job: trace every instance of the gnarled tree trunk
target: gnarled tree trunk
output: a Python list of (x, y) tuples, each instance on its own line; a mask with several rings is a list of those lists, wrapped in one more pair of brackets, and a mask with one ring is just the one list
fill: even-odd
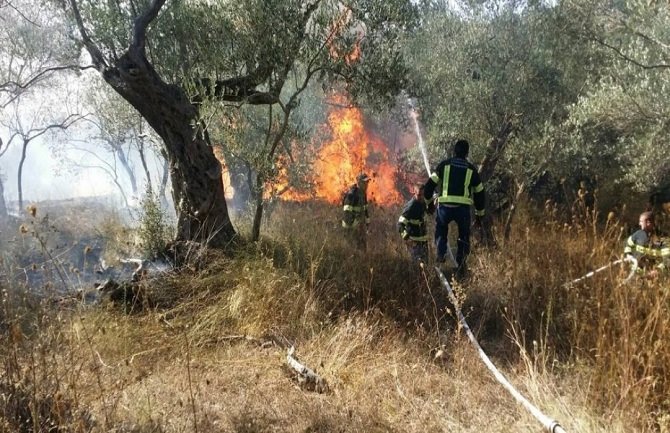
[(163, 140), (172, 182), (173, 195), (177, 216), (177, 227), (176, 240), (193, 240), (205, 242), (210, 246), (221, 247), (229, 243), (236, 234), (229, 217), (224, 193), (220, 164), (206, 140), (203, 133), (197, 129), (198, 111), (181, 88), (165, 83), (147, 60), (142, 50), (132, 46), (113, 66), (104, 72), (103, 77), (119, 94), (136, 108)]

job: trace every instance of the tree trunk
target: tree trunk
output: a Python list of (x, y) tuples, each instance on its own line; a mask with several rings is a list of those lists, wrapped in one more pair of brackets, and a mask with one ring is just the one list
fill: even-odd
[(23, 211), (23, 202), (22, 181), (22, 175), (24, 163), (26, 158), (27, 149), (28, 143), (29, 145), (30, 140), (24, 139), (22, 145), (22, 152), (18, 167), (17, 181), (18, 197), (19, 212)]
[(263, 194), (263, 190), (264, 180), (260, 174), (256, 176), (255, 195), (255, 203), (256, 205), (252, 229), (252, 241), (255, 242), (259, 240), (260, 236), (260, 230), (262, 219), (264, 205)]
[[(496, 136), (492, 138), (487, 147), (486, 154), (478, 169), (482, 180), (484, 182), (491, 178), (499, 161), (503, 154), (509, 139), (514, 129), (514, 123), (512, 118), (506, 118), (503, 122)], [(481, 234), (482, 242), (486, 245), (495, 245), (495, 238), (492, 229), (493, 220), (490, 212), (486, 212), (483, 223), (481, 226)]]
[(0, 173), (0, 222), (6, 221), (8, 217), (8, 213), (6, 205), (6, 203), (4, 195), (4, 186), (2, 178), (2, 173)]
[(168, 202), (166, 196), (167, 183), (169, 179), (169, 173), (167, 159), (164, 159), (163, 161), (161, 183), (160, 181), (159, 193), (158, 193), (162, 209), (167, 209)]
[(264, 207), (264, 202), (261, 193), (256, 199), (256, 206), (253, 223), (252, 230), (252, 241), (255, 242), (259, 240), (260, 236), (260, 231), (263, 213)]
[(503, 122), (496, 136), (492, 138), (487, 147), (485, 156), (478, 169), (483, 182), (485, 182), (492, 177), (496, 167), (505, 150), (509, 138), (513, 131), (514, 127), (513, 121), (510, 119), (503, 120)]
[(115, 152), (118, 159), (121, 164), (126, 172), (130, 180), (132, 193), (134, 197), (139, 197), (137, 187), (137, 183), (135, 175), (131, 166), (123, 149), (120, 145), (117, 147), (115, 147)]
[(504, 239), (508, 240), (511, 233), (511, 229), (512, 221), (515, 215), (518, 204), (522, 195), (525, 191), (527, 182), (523, 181), (517, 185), (517, 190), (511, 204), (507, 218), (505, 222), (503, 233)]
[(103, 77), (119, 94), (138, 110), (164, 142), (171, 177), (177, 221), (176, 241), (195, 240), (216, 247), (222, 247), (230, 243), (236, 234), (228, 215), (221, 174), (221, 166), (212, 149), (207, 143), (201, 130), (197, 129), (199, 113), (197, 107), (190, 102), (183, 89), (174, 85), (169, 85), (160, 78), (140, 49), (131, 48), (116, 62), (115, 67), (105, 70)]
[(138, 152), (140, 156), (142, 166), (145, 174), (147, 186), (147, 191), (151, 194), (153, 194), (153, 189), (152, 185), (151, 176), (147, 163), (146, 158), (144, 151), (144, 144), (140, 143), (138, 147)]

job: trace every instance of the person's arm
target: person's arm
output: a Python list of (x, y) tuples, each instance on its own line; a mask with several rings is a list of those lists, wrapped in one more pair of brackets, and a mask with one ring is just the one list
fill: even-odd
[(410, 212), (412, 204), (412, 200), (410, 200), (405, 206), (400, 216), (397, 224), (398, 230), (401, 235), (402, 239), (407, 240), (409, 237), (409, 231), (407, 227), (408, 221), (408, 215)]
[(471, 184), (473, 192), (473, 198), (475, 209), (475, 217), (483, 217), (485, 214), (485, 199), (486, 201), (484, 187), (479, 174), (476, 168), (473, 172)]
[(486, 193), (484, 190), (484, 184), (477, 170), (473, 165), (472, 178), (470, 182), (470, 186), (472, 189), (472, 198), (474, 202), (475, 208), (475, 216), (477, 223), (486, 213)]
[(444, 167), (447, 161), (442, 161), (436, 168), (430, 176), (424, 185), (424, 199), (427, 204), (433, 200), (433, 195), (437, 186), (441, 183), (442, 179), (441, 177), (444, 171)]

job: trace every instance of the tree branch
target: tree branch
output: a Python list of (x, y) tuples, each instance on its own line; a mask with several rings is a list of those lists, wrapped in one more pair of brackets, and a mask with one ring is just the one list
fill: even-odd
[(76, 0), (70, 0), (70, 4), (72, 8), (74, 17), (77, 24), (77, 27), (82, 38), (82, 41), (90, 54), (94, 65), (101, 72), (108, 67), (107, 63), (101, 51), (89, 36), (84, 25)]
[[(195, 83), (200, 93), (194, 97), (195, 102), (200, 102), (206, 97), (212, 98), (226, 102), (241, 102), (253, 105), (268, 105), (280, 103), (279, 95), (289, 71), (293, 64), (295, 57), (290, 57), (284, 63), (284, 68), (279, 73), (276, 81), (269, 92), (262, 92), (255, 88), (261, 84), (267, 81), (275, 70), (264, 62), (252, 72), (246, 75), (227, 79), (213, 81), (208, 78), (201, 78)], [(312, 15), (317, 9), (322, 0), (316, 0), (315, 2), (307, 5), (300, 25), (301, 33), (295, 37), (304, 37), (306, 27)], [(326, 45), (329, 39), (333, 36), (332, 32), (314, 57), (310, 60), (308, 68), (312, 66), (318, 54)], [(294, 53), (297, 54), (297, 48)]]
[(148, 9), (143, 14), (138, 16), (134, 21), (133, 38), (131, 49), (137, 50), (141, 52), (144, 52), (146, 41), (146, 33), (148, 26), (157, 16), (160, 10), (165, 3), (165, 0), (153, 0)]
[[(64, 65), (60, 66), (56, 66), (47, 68), (41, 71), (24, 83), (11, 80), (0, 84), (0, 92), (16, 92), (17, 89), (20, 90), (26, 89), (41, 79), (46, 75), (53, 72), (58, 72), (66, 70), (85, 70), (95, 67), (91, 65), (87, 66), (71, 65)], [(3, 109), (16, 99), (16, 95), (2, 105)]]
[(670, 46), (651, 36), (643, 32), (636, 28), (631, 27), (627, 21), (621, 20), (621, 24), (631, 33), (643, 39), (652, 44), (662, 48), (663, 50), (668, 51), (670, 50)]
[(649, 64), (645, 64), (631, 57), (623, 52), (620, 48), (615, 46), (600, 38), (592, 34), (592, 39), (596, 42), (609, 49), (615, 52), (615, 54), (622, 58), (624, 60), (630, 63), (643, 69), (649, 70), (654, 69), (670, 69), (670, 64), (665, 63)]
[[(24, 134), (24, 139), (27, 138), (31, 141), (36, 138), (44, 134), (52, 129), (62, 129), (64, 130), (68, 128), (78, 121), (87, 117), (87, 115), (70, 114), (61, 122), (48, 125), (42, 128), (37, 128), (31, 129)], [(31, 135), (34, 131), (35, 135)]]
[(32, 20), (28, 18), (25, 14), (10, 2), (8, 1), (4, 1), (0, 0), (0, 9), (4, 7), (9, 7), (9, 8), (14, 10), (22, 19), (29, 23), (39, 27), (39, 25)]

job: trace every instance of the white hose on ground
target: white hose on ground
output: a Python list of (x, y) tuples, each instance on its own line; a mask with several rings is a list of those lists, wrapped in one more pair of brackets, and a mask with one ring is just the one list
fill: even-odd
[(600, 272), (620, 263), (629, 262), (632, 264), (631, 269), (628, 275), (624, 280), (623, 283), (627, 282), (632, 278), (636, 271), (638, 267), (638, 260), (631, 256), (625, 256), (624, 258), (613, 261), (608, 264), (601, 267), (588, 273), (581, 277), (564, 284), (564, 287), (567, 287), (591, 277)]
[(546, 430), (551, 433), (566, 433), (557, 421), (545, 415), (516, 390), (495, 366), (480, 346), (466, 321), (464, 316), (459, 308), (458, 303), (451, 287), (446, 278), (439, 268), (435, 267), (442, 284), (446, 289), (450, 300), (456, 311), (459, 319), (468, 337), (472, 344), (478, 352), (479, 356), (501, 385), (521, 404), (539, 421), (540, 421)]

